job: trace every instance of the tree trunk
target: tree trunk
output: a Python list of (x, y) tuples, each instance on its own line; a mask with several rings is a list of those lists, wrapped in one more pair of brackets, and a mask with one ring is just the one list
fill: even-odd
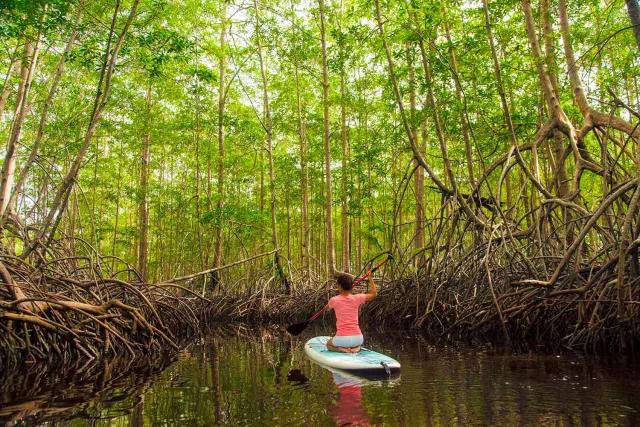
[[(508, 103), (505, 92), (502, 78), (501, 67), (498, 57), (493, 34), (488, 7), (488, 0), (483, 0), (483, 7), (485, 19), (485, 24), (487, 39), (490, 47), (491, 55), (494, 67), (494, 72), (496, 80), (496, 85), (500, 100), (504, 118), (512, 145), (512, 149), (517, 149), (517, 138), (513, 124)], [(500, 184), (502, 183), (498, 183), (496, 198), (499, 204), (501, 200), (500, 191), (501, 193)]]
[(50, 233), (50, 238), (46, 240), (45, 247), (53, 236), (66, 207), (68, 199), (96, 128), (109, 98), (111, 83), (118, 55), (137, 10), (140, 0), (134, 0), (129, 13), (127, 20), (112, 49), (111, 49), (120, 3), (116, 4), (112, 18), (109, 35), (97, 87), (97, 91), (88, 126), (80, 149), (57, 191), (44, 224), (38, 236), (31, 247), (24, 252), (23, 256), (27, 256), (38, 244), (42, 244), (46, 235)]
[(0, 174), (0, 217), (4, 218), (9, 207), (10, 194), (14, 181), (17, 156), (17, 149), (24, 120), (28, 106), (28, 100), (31, 84), (38, 58), (40, 33), (34, 45), (30, 40), (25, 43), (24, 53), (21, 65), (21, 76), (18, 90), (14, 116), (11, 125), (9, 136), (6, 147), (5, 157)]
[(342, 169), (341, 184), (341, 229), (342, 245), (342, 270), (347, 272), (350, 271), (350, 257), (351, 253), (350, 242), (349, 207), (348, 193), (349, 191), (348, 185), (349, 153), (349, 148), (346, 106), (345, 95), (345, 78), (343, 69), (341, 76), (340, 86), (341, 98), (341, 126), (342, 148), (342, 161), (341, 165)]
[(332, 275), (336, 272), (335, 255), (335, 248), (333, 234), (333, 205), (332, 190), (331, 167), (330, 138), (329, 96), (329, 86), (326, 39), (324, 0), (318, 0), (320, 17), (320, 26), (322, 61), (323, 113), (323, 136), (324, 158), (325, 199), (326, 221), (326, 240), (327, 274)]
[(270, 204), (271, 225), (272, 233), (272, 241), (274, 249), (274, 262), (277, 275), (281, 281), (287, 294), (290, 294), (290, 285), (287, 277), (283, 269), (281, 259), (278, 243), (276, 207), (275, 182), (275, 176), (273, 158), (273, 131), (272, 120), (269, 102), (268, 83), (262, 51), (260, 28), (260, 18), (258, 4), (258, 0), (254, 0), (254, 5), (256, 16), (256, 37), (263, 91), (263, 109), (264, 121), (263, 125), (266, 133), (266, 138), (269, 170)]
[[(224, 193), (225, 167), (224, 163), (225, 157), (225, 128), (224, 124), (225, 114), (226, 95), (225, 90), (225, 77), (226, 59), (225, 54), (227, 15), (227, 6), (226, 1), (222, 0), (222, 9), (220, 14), (221, 24), (219, 39), (220, 47), (219, 45), (220, 52), (218, 60), (219, 79), (218, 102), (218, 179), (217, 187), (218, 195), (217, 207), (218, 215), (215, 227), (214, 267), (219, 268), (222, 264), (222, 247), (223, 231), (222, 224), (225, 194)], [(212, 276), (214, 285), (220, 280), (219, 272), (215, 272)]]
[(436, 100), (430, 62), (425, 48), (423, 39), (420, 39), (418, 45), (420, 49), (421, 59), (423, 71), (427, 88), (427, 104), (432, 113), (432, 117), (444, 165), (445, 172), (445, 176), (452, 189), (447, 189), (446, 184), (442, 184), (441, 189), (443, 193), (454, 196), (469, 218), (474, 221), (477, 225), (484, 227), (485, 223), (477, 214), (472, 211), (464, 197), (460, 194), (455, 176), (448, 152), (446, 136), (439, 110), (439, 106)]
[[(414, 158), (413, 163), (417, 168), (415, 172), (414, 181), (416, 209), (415, 210), (415, 234), (413, 242), (415, 251), (420, 251), (424, 245), (424, 169), (420, 167), (418, 161)], [(407, 48), (409, 49), (408, 62), (408, 67), (410, 110), (412, 132), (418, 137), (416, 126), (417, 121), (416, 108), (416, 83), (414, 65), (415, 57), (414, 46), (408, 43)], [(420, 256), (416, 258), (416, 267), (420, 267), (424, 258)], [(421, 122), (421, 127), (426, 126), (424, 119)], [(423, 133), (423, 144), (425, 135)], [(424, 153), (424, 149), (421, 149), (422, 153)]]
[(628, 12), (631, 22), (633, 26), (633, 30), (637, 45), (640, 51), (640, 2), (637, 0), (625, 0), (627, 7)]
[[(78, 4), (75, 20), (74, 27), (57, 64), (48, 95), (43, 107), (35, 139), (32, 146), (28, 159), (22, 167), (19, 174), (14, 187), (10, 195), (9, 206), (14, 206), (17, 200), (19, 193), (24, 185), (31, 167), (35, 161), (38, 154), (40, 145), (47, 125), (49, 108), (50, 108), (56, 95), (59, 84), (64, 71), (66, 59), (72, 48), (76, 40), (77, 34), (77, 29), (81, 19), (83, 10), (83, 1)], [(4, 221), (5, 217), (1, 217), (0, 221)]]
[[(469, 218), (478, 225), (484, 227), (485, 223), (470, 209), (463, 197), (458, 193), (456, 188), (450, 189), (440, 180), (425, 160), (421, 153), (417, 142), (416, 135), (412, 132), (410, 124), (407, 118), (395, 71), (395, 66), (393, 60), (392, 54), (387, 42), (380, 7), (380, 0), (375, 0), (376, 16), (377, 25), (381, 38), (386, 57), (389, 76), (397, 105), (404, 129), (409, 139), (413, 154), (415, 159), (426, 172), (442, 193), (455, 196), (463, 209)], [(445, 166), (448, 178), (452, 178), (452, 173), (443, 140), (439, 137), (441, 150), (445, 161)], [(428, 64), (422, 39), (420, 39), (419, 45), (422, 57), (423, 67), (427, 72), (428, 68)], [(452, 180), (452, 186), (456, 182)]]
[(140, 190), (138, 204), (138, 270), (140, 275), (145, 283), (147, 280), (148, 237), (148, 225), (149, 221), (148, 202), (148, 184), (149, 172), (150, 150), (151, 114), (152, 94), (152, 84), (150, 79), (147, 87), (145, 99), (145, 117), (144, 130), (141, 153), (140, 154)]
[(310, 264), (309, 256), (310, 246), (310, 235), (308, 203), (308, 175), (307, 164), (306, 129), (301, 99), (299, 72), (299, 66), (297, 56), (294, 60), (294, 69), (296, 96), (296, 110), (298, 125), (298, 132), (300, 148), (300, 170), (301, 205), (300, 250), (300, 255), (302, 270), (302, 283), (304, 284), (308, 280)]
[(459, 118), (464, 142), (468, 176), (470, 188), (476, 188), (476, 183), (473, 166), (473, 155), (469, 133), (468, 124), (465, 112), (465, 101), (461, 83), (460, 83), (457, 59), (455, 49), (451, 39), (450, 30), (451, 29), (447, 18), (444, 22), (445, 28), (445, 34), (449, 47), (449, 57), (452, 73), (454, 77), (454, 81), (456, 90), (456, 95), (460, 104)]
[[(6, 73), (2, 90), (0, 93), (0, 118), (1, 120), (4, 110), (5, 106), (11, 92), (11, 86), (10, 81), (12, 76), (14, 72), (19, 66), (19, 61), (15, 57), (12, 58)], [(17, 47), (16, 51), (17, 53), (18, 49)]]

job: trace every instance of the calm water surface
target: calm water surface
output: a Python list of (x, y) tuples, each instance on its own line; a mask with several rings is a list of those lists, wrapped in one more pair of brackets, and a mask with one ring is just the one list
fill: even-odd
[(0, 424), (15, 425), (163, 425), (304, 426), (359, 425), (416, 426), (640, 426), (640, 370), (637, 365), (610, 358), (604, 363), (572, 355), (520, 355), (436, 347), (415, 336), (367, 335), (367, 346), (396, 358), (404, 366), (398, 378), (371, 380), (333, 373), (309, 361), (304, 355), (303, 344), (311, 335), (292, 340), (278, 332), (252, 332), (238, 330), (201, 338), (172, 362), (116, 362), (70, 372), (60, 369), (32, 374), (26, 372), (5, 376), (0, 389)]

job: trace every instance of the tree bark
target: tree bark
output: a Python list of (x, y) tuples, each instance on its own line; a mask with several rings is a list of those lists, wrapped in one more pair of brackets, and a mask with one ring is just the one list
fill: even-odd
[[(415, 172), (414, 181), (416, 209), (415, 210), (415, 225), (414, 248), (416, 252), (420, 251), (424, 245), (424, 169), (420, 167), (417, 160), (413, 158), (413, 163), (417, 168)], [(415, 61), (415, 56), (414, 47), (409, 43), (406, 48), (409, 50), (408, 59), (408, 69), (410, 109), (411, 124), (412, 130), (417, 139), (418, 133), (416, 127), (417, 118), (416, 111), (416, 87), (415, 72), (413, 64)], [(424, 258), (420, 255), (416, 260), (416, 267), (420, 267)], [(421, 121), (421, 127), (426, 125), (424, 118)], [(424, 146), (420, 149), (424, 154)], [(422, 138), (423, 145), (425, 140)]]
[(336, 272), (335, 253), (335, 247), (333, 235), (333, 207), (331, 165), (330, 140), (329, 92), (329, 85), (326, 42), (325, 15), (325, 11), (324, 0), (318, 0), (319, 5), (322, 63), (322, 83), (323, 93), (322, 97), (323, 107), (323, 136), (324, 158), (325, 198), (326, 224), (326, 240), (327, 274), (332, 275)]
[[(307, 157), (306, 134), (306, 128), (301, 98), (301, 92), (299, 70), (299, 64), (297, 56), (294, 56), (294, 70), (296, 97), (296, 110), (298, 129), (300, 160), (301, 217), (300, 238), (300, 256), (302, 271), (302, 280), (303, 284), (308, 281), (310, 264), (309, 256), (310, 246), (310, 235), (308, 201), (308, 174)], [(294, 31), (298, 27), (294, 26)]]
[[(0, 118), (2, 118), (5, 106), (11, 92), (11, 86), (10, 81), (13, 74), (19, 67), (19, 62), (20, 62), (17, 58), (13, 57), (10, 62), (9, 66), (6, 73), (2, 90), (0, 93)], [(16, 53), (18, 51), (19, 45), (16, 49)]]
[(138, 205), (138, 271), (142, 279), (146, 282), (147, 278), (148, 239), (149, 212), (148, 211), (148, 186), (150, 153), (150, 145), (152, 93), (152, 84), (150, 79), (147, 87), (145, 99), (145, 116), (144, 131), (140, 156), (140, 191)]
[[(448, 51), (451, 68), (453, 74), (456, 91), (456, 95), (460, 104), (459, 119), (465, 148), (465, 152), (467, 164), (467, 170), (470, 188), (476, 188), (476, 183), (473, 165), (473, 153), (470, 138), (467, 119), (465, 113), (465, 101), (461, 83), (460, 83), (457, 59), (455, 49), (451, 38), (449, 21), (446, 18), (444, 22), (445, 30), (445, 34), (449, 47)], [(445, 10), (445, 17), (446, 15), (446, 8)]]
[(274, 261), (276, 272), (284, 287), (285, 292), (289, 294), (291, 290), (289, 281), (282, 266), (280, 252), (278, 244), (275, 179), (275, 175), (273, 157), (273, 130), (272, 119), (269, 101), (268, 83), (262, 50), (260, 27), (260, 16), (258, 4), (258, 0), (254, 0), (254, 5), (256, 16), (256, 40), (263, 90), (263, 109), (264, 121), (263, 126), (266, 133), (267, 150), (269, 169), (270, 205), (271, 227), (272, 242), (274, 250)]
[(34, 244), (22, 256), (27, 256), (37, 245), (42, 243), (50, 228), (50, 236), (53, 236), (66, 207), (68, 199), (95, 131), (108, 100), (111, 88), (111, 83), (118, 55), (130, 27), (135, 17), (140, 0), (134, 0), (125, 24), (112, 49), (111, 48), (121, 2), (117, 1), (112, 18), (107, 44), (101, 69), (92, 111), (87, 129), (85, 133), (81, 147), (64, 178), (55, 195), (44, 224)]
[(345, 94), (345, 78), (343, 69), (341, 76), (340, 86), (341, 98), (341, 127), (342, 149), (342, 159), (341, 166), (342, 170), (341, 179), (341, 220), (342, 254), (342, 271), (350, 271), (350, 254), (351, 256), (349, 213), (349, 199), (348, 195), (349, 191), (348, 185), (349, 169), (349, 147), (347, 121)]
[(4, 218), (9, 207), (10, 193), (14, 183), (17, 155), (17, 149), (24, 120), (28, 106), (28, 99), (31, 85), (38, 59), (40, 36), (38, 32), (38, 37), (34, 45), (29, 39), (25, 43), (24, 53), (21, 65), (21, 76), (18, 90), (14, 116), (11, 124), (9, 136), (6, 147), (6, 151), (4, 160), (0, 174), (0, 217)]
[[(74, 45), (77, 35), (77, 29), (82, 17), (84, 3), (82, 0), (78, 5), (75, 20), (74, 27), (57, 64), (56, 68), (46, 100), (44, 104), (35, 138), (27, 160), (20, 170), (19, 174), (14, 187), (10, 195), (9, 206), (14, 206), (17, 201), (18, 195), (25, 183), (29, 172), (37, 157), (48, 119), (48, 113), (51, 106), (56, 95), (59, 84), (64, 71), (66, 59)], [(4, 222), (6, 216), (0, 217), (0, 224)]]
[(631, 22), (633, 26), (633, 30), (637, 45), (640, 51), (640, 2), (637, 0), (625, 0), (627, 7), (628, 12)]
[[(220, 268), (222, 260), (222, 248), (223, 230), (222, 226), (225, 192), (225, 129), (224, 123), (226, 98), (225, 87), (225, 76), (226, 60), (225, 53), (226, 45), (227, 5), (226, 0), (222, 0), (222, 9), (220, 14), (221, 24), (219, 39), (219, 46), (220, 52), (218, 60), (219, 78), (218, 103), (218, 169), (217, 173), (218, 177), (217, 190), (218, 194), (217, 209), (219, 217), (217, 218), (214, 233), (215, 237), (214, 258), (214, 268)], [(219, 272), (215, 271), (212, 277), (215, 285), (219, 280)]]

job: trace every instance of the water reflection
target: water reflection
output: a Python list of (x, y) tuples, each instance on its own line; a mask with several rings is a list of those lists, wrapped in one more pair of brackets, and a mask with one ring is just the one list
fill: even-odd
[(340, 373), (337, 370), (332, 372), (333, 379), (338, 389), (339, 394), (337, 402), (331, 405), (331, 415), (337, 426), (371, 426), (368, 414), (363, 405), (362, 398), (362, 380)]
[(94, 419), (98, 417), (106, 421), (130, 416), (133, 425), (142, 425), (142, 419), (144, 396), (150, 385), (174, 359), (158, 356), (144, 360), (134, 360), (114, 359), (87, 363), (83, 365), (69, 364), (62, 366), (24, 366), (18, 370), (0, 372), (0, 425), (13, 425), (17, 423), (39, 424), (49, 420), (84, 419)]
[(372, 348), (398, 359), (403, 366), (401, 377), (383, 381), (364, 379), (330, 371), (308, 360), (303, 349), (304, 339), (291, 340), (278, 332), (267, 332), (257, 334), (217, 333), (200, 339), (166, 369), (167, 360), (113, 361), (85, 366), (58, 367), (48, 370), (33, 367), (14, 372), (0, 372), (0, 424), (13, 423), (60, 425), (141, 425), (326, 426), (336, 425), (443, 426), (578, 426), (640, 426), (640, 386), (637, 365), (614, 358), (608, 366), (576, 356), (490, 354), (484, 351), (464, 351), (431, 346), (416, 337), (410, 337), (391, 342), (388, 336), (367, 335)]

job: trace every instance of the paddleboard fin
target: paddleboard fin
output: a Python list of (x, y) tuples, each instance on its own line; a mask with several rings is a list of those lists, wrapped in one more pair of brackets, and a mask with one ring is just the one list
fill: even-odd
[(380, 362), (380, 363), (384, 368), (387, 375), (391, 375), (391, 371), (387, 364), (383, 361)]

